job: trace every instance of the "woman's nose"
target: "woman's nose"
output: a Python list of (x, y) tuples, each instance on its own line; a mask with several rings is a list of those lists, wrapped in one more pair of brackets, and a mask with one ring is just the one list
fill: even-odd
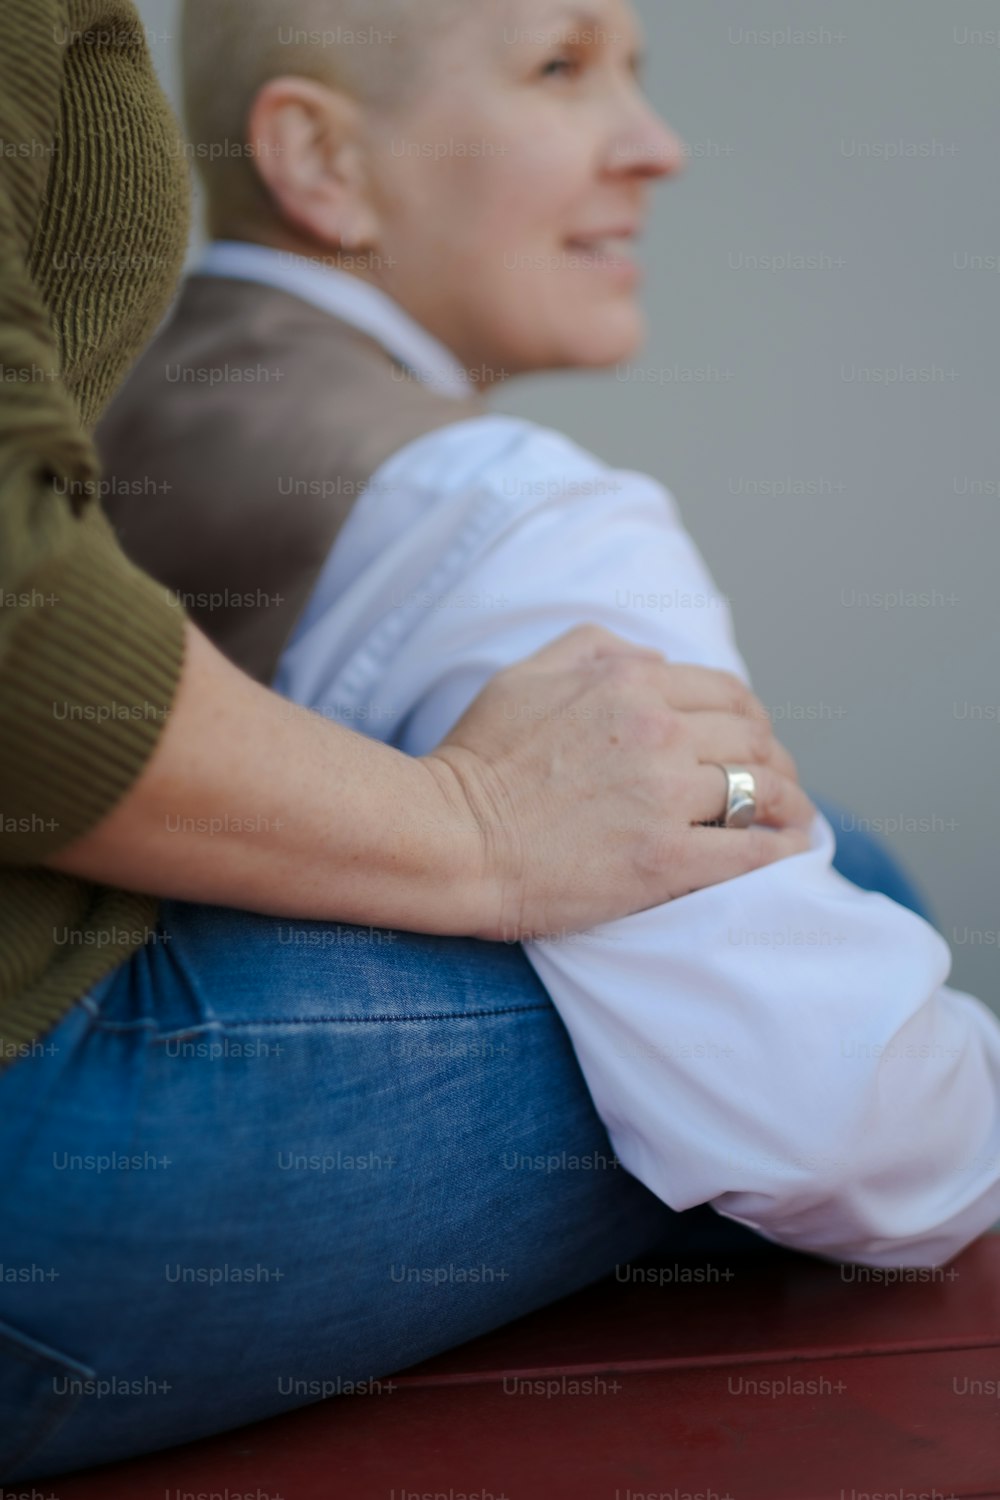
[(632, 121), (629, 129), (620, 134), (613, 145), (611, 167), (624, 174), (652, 178), (673, 177), (683, 171), (686, 161), (686, 148), (683, 139), (662, 120), (650, 106), (643, 104), (639, 118)]

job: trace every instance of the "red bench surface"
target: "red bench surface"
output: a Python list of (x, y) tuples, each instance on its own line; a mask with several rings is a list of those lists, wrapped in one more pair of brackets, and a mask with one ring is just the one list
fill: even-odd
[(375, 1394), (337, 1398), (215, 1438), (99, 1470), (11, 1488), (59, 1500), (393, 1500), (781, 1500), (1000, 1500), (1000, 1237), (988, 1235), (946, 1269), (896, 1273), (837, 1266), (784, 1254), (649, 1265), (628, 1281), (614, 1278), (392, 1378)]

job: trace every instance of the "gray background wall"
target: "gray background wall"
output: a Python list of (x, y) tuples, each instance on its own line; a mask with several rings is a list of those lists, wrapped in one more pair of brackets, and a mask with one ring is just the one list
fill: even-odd
[[(685, 176), (661, 189), (646, 252), (652, 339), (632, 365), (606, 374), (535, 378), (505, 390), (501, 407), (559, 425), (611, 460), (654, 473), (671, 488), (736, 617), (742, 651), (807, 784), (881, 828), (925, 888), (956, 957), (952, 982), (1000, 1005), (1000, 916), (996, 878), (1000, 832), (1000, 670), (998, 370), (1000, 14), (994, 0), (838, 0), (696, 0), (638, 0), (649, 40), (651, 97), (692, 148)], [(139, 0), (163, 78), (176, 100), (176, 8), (172, 0)], [(804, 267), (760, 268), (759, 257), (811, 257)]]

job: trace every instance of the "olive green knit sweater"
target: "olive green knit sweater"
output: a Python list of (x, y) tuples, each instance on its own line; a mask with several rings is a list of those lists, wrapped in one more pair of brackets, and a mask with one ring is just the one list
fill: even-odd
[(188, 176), (175, 122), (153, 74), (139, 18), (128, 0), (1, 0), (0, 28), (0, 1067), (26, 1054), (81, 994), (143, 942), (155, 918), (156, 900), (57, 874), (40, 863), (98, 824), (134, 783), (153, 750), (174, 698), (183, 656), (183, 613), (168, 594), (125, 560), (99, 507), (99, 471), (89, 433), (102, 408), (161, 317), (181, 267), (188, 223)]

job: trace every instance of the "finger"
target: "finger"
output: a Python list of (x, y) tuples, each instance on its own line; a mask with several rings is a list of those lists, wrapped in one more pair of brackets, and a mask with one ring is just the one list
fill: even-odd
[[(755, 825), (786, 829), (791, 828), (808, 829), (814, 820), (816, 808), (798, 784), (768, 766), (751, 767), (755, 782), (756, 802)], [(725, 814), (727, 805), (728, 781), (722, 765), (704, 764), (684, 778), (685, 814), (694, 809), (689, 818), (692, 823), (701, 824), (721, 821)], [(719, 831), (746, 832), (742, 829)]]
[(756, 797), (757, 805), (754, 824), (787, 829), (793, 828), (806, 829), (811, 827), (816, 814), (816, 807), (798, 783), (779, 773), (768, 766), (753, 768), (756, 785)]
[(789, 857), (806, 852), (812, 847), (809, 832), (799, 829), (776, 830), (755, 825), (747, 830), (692, 829), (685, 852), (684, 865), (685, 884), (689, 892), (724, 882)]
[[(693, 825), (705, 824), (720, 821), (726, 813), (728, 796), (728, 780), (720, 765), (704, 763), (690, 769), (684, 776), (683, 787), (684, 805), (677, 813), (683, 812), (685, 821)], [(758, 769), (762, 779), (764, 767)], [(753, 775), (759, 775), (756, 767)]]
[(764, 723), (739, 716), (712, 711), (691, 713), (688, 723), (698, 758), (703, 763), (746, 765), (750, 770), (766, 764), (792, 780), (799, 780), (795, 760)]
[(770, 724), (770, 717), (763, 704), (746, 684), (735, 673), (688, 664), (669, 662), (664, 666), (669, 704), (676, 709), (691, 711), (718, 711)]
[(665, 658), (655, 650), (637, 645), (600, 626), (589, 624), (575, 627), (526, 658), (519, 664), (520, 668), (548, 672), (572, 671), (609, 657), (622, 656), (646, 658), (652, 662), (665, 666)]

